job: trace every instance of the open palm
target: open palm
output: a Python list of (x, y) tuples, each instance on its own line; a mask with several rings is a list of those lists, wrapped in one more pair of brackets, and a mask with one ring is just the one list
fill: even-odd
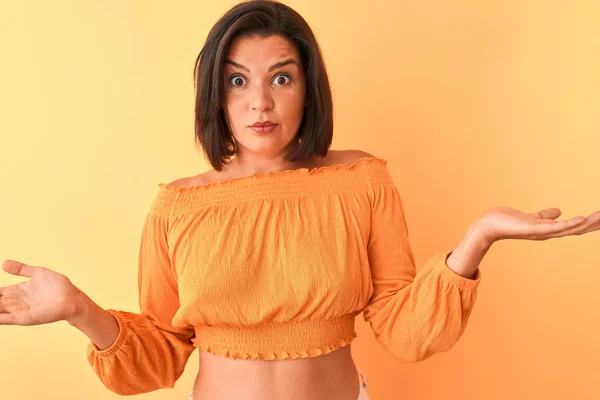
[(538, 212), (530, 213), (525, 213), (510, 207), (497, 207), (486, 212), (481, 218), (481, 222), (487, 234), (492, 240), (515, 239), (544, 240), (571, 235), (580, 235), (594, 231), (600, 230), (600, 210), (586, 217), (578, 216), (562, 221), (554, 220), (562, 214), (561, 210), (557, 208), (549, 208)]
[(32, 278), (28, 281), (0, 288), (0, 325), (39, 325), (68, 319), (74, 311), (75, 297), (81, 292), (66, 276), (46, 268), (34, 266), (11, 260), (6, 260), (2, 263), (2, 267), (7, 273)]

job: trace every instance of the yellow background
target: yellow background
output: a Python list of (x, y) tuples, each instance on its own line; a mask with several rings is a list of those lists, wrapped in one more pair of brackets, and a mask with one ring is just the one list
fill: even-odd
[[(361, 149), (385, 159), (403, 197), (414, 251), (419, 265), (436, 252), (458, 243), (470, 224), (486, 209), (503, 204), (529, 213), (552, 206), (563, 209), (562, 219), (589, 214), (599, 208), (600, 3), (596, 0), (582, 1), (351, 1), (296, 0), (287, 2), (309, 22), (322, 46), (334, 93), (335, 125), (333, 149)], [(200, 173), (210, 168), (193, 143), (193, 63), (212, 24), (236, 2), (226, 1), (2, 1), (0, 8), (0, 183), (0, 256), (63, 272), (101, 306), (138, 312), (136, 266), (141, 227), (158, 183)], [(356, 320), (358, 336), (352, 347), (355, 362), (365, 372), (372, 400), (413, 399), (600, 399), (597, 381), (599, 352), (599, 232), (584, 235), (540, 242), (511, 240), (495, 243), (482, 264), (483, 278), (478, 299), (466, 332), (452, 350), (415, 365), (397, 362), (377, 343), (361, 314)], [(88, 340), (82, 333), (64, 322), (34, 327), (0, 326), (0, 397), (4, 399), (118, 399), (98, 381), (84, 355)], [(139, 395), (146, 399), (186, 399), (198, 367), (197, 350), (175, 388)], [(0, 286), (23, 281), (0, 270)]]

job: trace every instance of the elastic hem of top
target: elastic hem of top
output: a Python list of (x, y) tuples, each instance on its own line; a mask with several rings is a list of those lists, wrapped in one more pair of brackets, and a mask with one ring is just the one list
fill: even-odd
[(227, 189), (238, 190), (232, 186), (235, 184), (246, 184), (261, 180), (264, 182), (274, 180), (285, 177), (291, 177), (296, 178), (302, 175), (314, 175), (345, 170), (349, 171), (364, 163), (378, 163), (386, 166), (388, 160), (372, 156), (359, 158), (350, 164), (343, 163), (317, 167), (311, 169), (305, 168), (290, 169), (278, 171), (254, 173), (246, 176), (230, 178), (225, 180), (197, 185), (180, 187), (169, 183), (160, 183), (156, 185), (162, 190), (174, 192), (189, 192), (207, 189), (217, 187), (222, 188), (227, 187)]
[(315, 320), (299, 322), (291, 322), (262, 325), (253, 327), (229, 326), (207, 326), (203, 325), (195, 327), (196, 336), (191, 339), (197, 349), (221, 356), (236, 359), (280, 360), (285, 359), (308, 358), (319, 356), (332, 352), (351, 343), (358, 336), (353, 327), (357, 313), (351, 313), (338, 318), (327, 320)]
[(448, 281), (453, 284), (467, 289), (476, 290), (481, 280), (481, 272), (479, 267), (471, 278), (463, 276), (457, 273), (448, 266), (447, 261), (448, 258), (453, 251), (454, 250), (450, 250), (445, 253), (440, 254), (436, 259), (437, 263), (439, 264), (441, 269), (441, 276)]
[(152, 206), (153, 212), (164, 214), (173, 213), (173, 218), (190, 211), (210, 207), (241, 203), (248, 201), (256, 202), (265, 199), (283, 199), (289, 197), (302, 197), (312, 195), (317, 195), (321, 196), (351, 194), (355, 196), (362, 195), (361, 188), (370, 188), (372, 184), (388, 183), (391, 179), (387, 167), (387, 160), (374, 157), (363, 157), (350, 164), (335, 164), (311, 169), (303, 168), (261, 173), (193, 186), (180, 187), (164, 183), (158, 184), (159, 189)]

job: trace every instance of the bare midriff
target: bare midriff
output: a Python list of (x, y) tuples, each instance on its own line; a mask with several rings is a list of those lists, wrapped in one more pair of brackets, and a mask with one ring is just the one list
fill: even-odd
[(351, 344), (317, 357), (279, 360), (244, 360), (219, 356), (200, 350), (199, 371), (193, 387), (193, 400), (209, 399), (214, 400), (303, 400), (316, 399), (357, 400), (360, 383), (357, 370), (351, 354)]

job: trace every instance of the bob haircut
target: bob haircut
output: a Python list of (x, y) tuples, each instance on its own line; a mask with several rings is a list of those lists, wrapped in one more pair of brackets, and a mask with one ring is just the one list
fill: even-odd
[(302, 120), (295, 138), (290, 144), (285, 156), (286, 161), (308, 160), (314, 155), (326, 156), (332, 141), (333, 129), (333, 107), (331, 90), (321, 50), (311, 29), (307, 23), (298, 13), (288, 6), (274, 0), (252, 0), (237, 4), (221, 17), (210, 30), (206, 41), (195, 62), (194, 72), (195, 94), (195, 143), (201, 145), (207, 158), (215, 170), (221, 171), (223, 167), (237, 152), (235, 141), (223, 109), (223, 89), (224, 61), (231, 43), (236, 37), (243, 35), (265, 37), (272, 35), (280, 35), (295, 44), (299, 52), (303, 69), (306, 77), (305, 106)]

